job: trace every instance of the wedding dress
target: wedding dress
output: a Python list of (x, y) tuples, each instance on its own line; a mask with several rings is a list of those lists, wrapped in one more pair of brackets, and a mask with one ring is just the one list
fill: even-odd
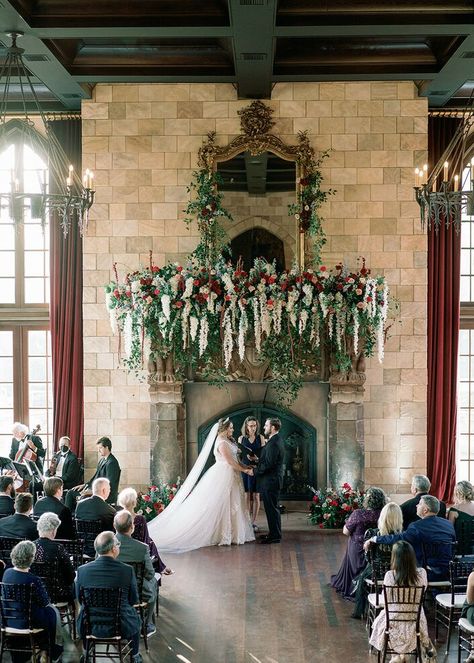
[[(182, 486), (166, 509), (149, 523), (149, 532), (156, 544), (160, 553), (180, 553), (207, 546), (218, 545), (242, 544), (255, 539), (249, 515), (245, 503), (245, 497), (241, 475), (225, 459), (222, 453), (222, 445), (227, 445), (235, 461), (237, 456), (237, 447), (222, 437), (216, 437), (218, 424), (214, 424), (209, 434), (194, 466)], [(213, 446), (215, 462), (199, 480), (202, 471)]]

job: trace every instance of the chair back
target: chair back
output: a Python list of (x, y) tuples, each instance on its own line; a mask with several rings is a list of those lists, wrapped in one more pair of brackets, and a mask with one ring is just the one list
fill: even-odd
[(425, 586), (390, 586), (383, 584), (383, 590), (386, 625), (386, 633), (389, 633), (391, 623), (400, 622), (414, 622), (416, 632), (419, 638), (419, 630), (421, 613), (425, 591)]
[(94, 544), (95, 538), (103, 531), (102, 520), (81, 520), (76, 518), (75, 521), (76, 532), (79, 538), (84, 539), (84, 553), (94, 558), (95, 554)]
[(1, 626), (2, 630), (6, 627), (23, 628), (28, 629), (32, 628), (31, 620), (32, 614), (32, 600), (34, 589), (34, 584), (15, 584), (2, 582), (0, 585), (0, 606)]
[(437, 541), (439, 542), (430, 543), (422, 542), (423, 567), (429, 572), (438, 569), (445, 570), (446, 579), (448, 577), (449, 569), (449, 562), (453, 560), (456, 552), (456, 542), (450, 541)]
[(113, 588), (81, 587), (80, 592), (80, 602), (83, 608), (83, 616), (85, 632), (85, 637), (93, 635), (92, 628), (99, 636), (103, 635), (107, 637), (115, 637), (120, 638), (120, 619), (122, 592), (122, 588)]
[(474, 569), (474, 561), (470, 562), (466, 562), (455, 560), (450, 562), (450, 568), (451, 604), (454, 605), (455, 601), (455, 594), (465, 594), (467, 590), (468, 577)]
[(48, 595), (51, 602), (55, 603), (59, 601), (59, 581), (58, 560), (48, 562), (34, 561), (30, 568), (30, 572), (40, 578), (45, 586)]
[(145, 561), (138, 562), (130, 561), (125, 563), (133, 568), (135, 576), (137, 582), (138, 594), (140, 598), (140, 601), (142, 601), (143, 587), (145, 571)]
[(71, 559), (74, 570), (77, 571), (77, 568), (83, 564), (84, 546), (84, 539), (80, 538), (81, 539), (55, 539), (55, 542), (62, 545)]
[(11, 552), (14, 546), (24, 539), (19, 538), (5, 537), (0, 537), (0, 558), (7, 566), (11, 566)]
[(458, 541), (457, 550), (457, 555), (469, 555), (474, 554), (474, 517), (472, 518), (458, 518), (459, 522), (456, 522), (455, 527)]

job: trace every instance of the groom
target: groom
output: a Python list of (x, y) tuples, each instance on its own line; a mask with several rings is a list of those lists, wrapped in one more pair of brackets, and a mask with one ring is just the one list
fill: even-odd
[(279, 493), (283, 484), (284, 443), (279, 433), (281, 426), (281, 421), (277, 418), (270, 418), (265, 421), (264, 435), (268, 438), (266, 444), (262, 447), (259, 459), (254, 471), (257, 481), (257, 489), (263, 500), (269, 531), (268, 535), (260, 539), (260, 543), (264, 544), (279, 543), (281, 539), (281, 517), (278, 503), (279, 499)]

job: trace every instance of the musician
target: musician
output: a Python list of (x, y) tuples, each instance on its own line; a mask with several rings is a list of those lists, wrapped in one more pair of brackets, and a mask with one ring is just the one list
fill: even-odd
[(11, 515), (15, 512), (14, 503), (15, 493), (13, 477), (5, 475), (0, 477), (0, 515)]
[(90, 491), (92, 485), (95, 480), (99, 478), (107, 478), (110, 483), (110, 493), (106, 500), (109, 504), (115, 504), (117, 500), (118, 488), (120, 479), (121, 469), (115, 456), (111, 453), (112, 443), (110, 438), (104, 436), (99, 438), (96, 443), (100, 456), (96, 471), (89, 481), (84, 484), (75, 487), (68, 492), (66, 499), (66, 503), (69, 508), (74, 511), (77, 499), (83, 491)]
[(29, 434), (29, 430), (27, 426), (19, 422), (14, 422), (12, 433), (13, 437), (9, 457), (13, 460), (19, 461), (26, 446), (37, 455), (35, 462), (42, 474), (43, 468), (43, 459), (45, 456), (46, 451), (43, 447), (42, 441), (40, 437), (36, 435)]
[(70, 437), (64, 436), (59, 439), (59, 451), (54, 454), (49, 468), (45, 473), (45, 477), (57, 477), (61, 478), (64, 485), (64, 489), (68, 490), (76, 486), (82, 479), (81, 472), (81, 468), (76, 454), (71, 451), (70, 446)]

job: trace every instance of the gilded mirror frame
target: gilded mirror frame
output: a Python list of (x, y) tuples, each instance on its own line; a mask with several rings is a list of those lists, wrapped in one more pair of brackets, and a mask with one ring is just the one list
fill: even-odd
[[(315, 152), (310, 143), (306, 132), (298, 132), (297, 137), (297, 143), (293, 145), (288, 144), (269, 131), (275, 124), (272, 118), (273, 110), (258, 100), (252, 102), (249, 106), (238, 111), (241, 125), (241, 133), (225, 146), (216, 145), (216, 132), (209, 132), (206, 141), (199, 150), (198, 157), (198, 166), (211, 172), (216, 170), (218, 163), (230, 160), (243, 152), (249, 152), (253, 157), (265, 152), (271, 152), (283, 160), (296, 162), (295, 200), (299, 199), (300, 181), (311, 169), (315, 159)], [(296, 230), (296, 259), (300, 268), (304, 268), (305, 256), (305, 231), (301, 229), (299, 222), (295, 218)]]

